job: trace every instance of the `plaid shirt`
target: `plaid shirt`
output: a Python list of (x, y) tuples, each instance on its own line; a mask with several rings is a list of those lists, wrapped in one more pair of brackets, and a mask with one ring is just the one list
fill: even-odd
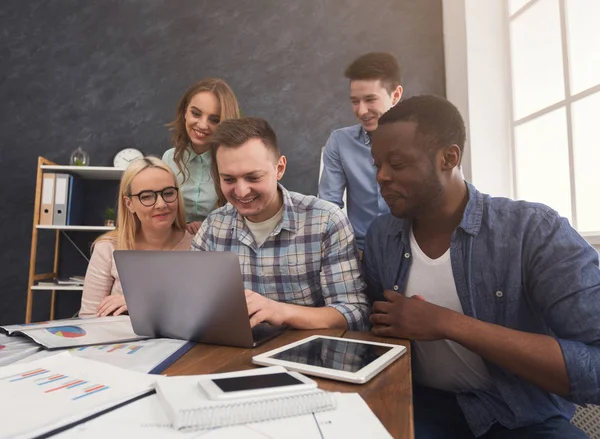
[(353, 231), (347, 217), (337, 206), (314, 197), (288, 191), (279, 184), (283, 197), (284, 207), (282, 219), (262, 245), (258, 248), (253, 235), (236, 209), (230, 203), (212, 212), (203, 223), (192, 243), (192, 250), (207, 251), (231, 251), (238, 254), (245, 288), (252, 290), (270, 299), (305, 306), (329, 306), (339, 311), (347, 320), (349, 328), (355, 330), (365, 330), (368, 326), (369, 303), (364, 292), (365, 286), (359, 267), (358, 256)]

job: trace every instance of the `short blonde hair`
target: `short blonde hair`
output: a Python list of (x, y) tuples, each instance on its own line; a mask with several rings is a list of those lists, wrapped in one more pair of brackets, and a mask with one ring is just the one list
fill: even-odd
[[(125, 198), (131, 196), (131, 184), (134, 178), (143, 171), (150, 168), (156, 168), (161, 169), (169, 173), (173, 177), (174, 186), (179, 189), (179, 185), (174, 172), (166, 163), (156, 157), (148, 156), (134, 161), (127, 167), (121, 179), (117, 203), (117, 225), (115, 230), (107, 233), (99, 237), (94, 243), (103, 240), (107, 240), (116, 241), (116, 250), (134, 250), (136, 236), (141, 227), (141, 224), (137, 216), (128, 209), (125, 202)], [(173, 225), (173, 229), (186, 231), (186, 224), (184, 206), (181, 191), (178, 191), (178, 210)]]

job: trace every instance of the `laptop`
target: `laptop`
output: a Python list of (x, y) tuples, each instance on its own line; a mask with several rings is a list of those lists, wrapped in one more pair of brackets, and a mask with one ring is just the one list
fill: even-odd
[(136, 334), (156, 338), (161, 337), (246, 348), (254, 347), (282, 333), (286, 327), (261, 324), (251, 329), (238, 256), (232, 252), (170, 251), (117, 251), (114, 255), (132, 325)]

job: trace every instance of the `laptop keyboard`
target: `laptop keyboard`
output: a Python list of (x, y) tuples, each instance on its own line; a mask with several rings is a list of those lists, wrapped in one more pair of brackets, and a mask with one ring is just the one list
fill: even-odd
[(282, 332), (284, 328), (283, 326), (276, 326), (268, 324), (258, 324), (252, 328), (252, 333), (254, 342), (259, 342), (266, 339), (270, 338)]
[(252, 328), (252, 333), (254, 341), (261, 340), (264, 338), (269, 336), (273, 331), (273, 326), (266, 324), (258, 324)]

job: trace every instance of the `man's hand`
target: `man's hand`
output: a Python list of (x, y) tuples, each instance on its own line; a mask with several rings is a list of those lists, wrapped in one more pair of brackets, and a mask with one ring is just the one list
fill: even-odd
[(388, 302), (380, 301), (373, 303), (373, 313), (370, 318), (372, 325), (372, 333), (379, 336), (401, 338), (422, 341), (432, 341), (446, 338), (444, 326), (455, 312), (443, 307), (438, 306), (425, 301), (422, 297), (418, 296), (407, 298), (402, 294), (389, 290), (385, 290), (384, 295)]
[(286, 304), (269, 299), (251, 290), (247, 289), (245, 291), (246, 300), (250, 319), (250, 326), (253, 327), (260, 323), (265, 322), (275, 325), (283, 325), (285, 322), (285, 318), (284, 313), (286, 309)]
[(195, 221), (193, 222), (187, 223), (186, 228), (189, 234), (190, 233), (192, 235), (196, 235), (196, 234), (203, 223), (200, 221)]
[(430, 303), (418, 296), (407, 298), (402, 294), (387, 290), (383, 294), (389, 302), (374, 302), (373, 313), (370, 319), (373, 325), (372, 332), (378, 336), (402, 338), (420, 341), (431, 341), (443, 339), (454, 341), (474, 353), (529, 382), (551, 393), (563, 396), (570, 395), (570, 382), (561, 348), (557, 340), (549, 336), (524, 332), (485, 322)]
[(97, 316), (102, 317), (107, 316), (111, 314), (115, 316), (119, 315), (127, 311), (127, 307), (124, 296), (120, 295), (109, 295), (103, 299), (98, 307)]

